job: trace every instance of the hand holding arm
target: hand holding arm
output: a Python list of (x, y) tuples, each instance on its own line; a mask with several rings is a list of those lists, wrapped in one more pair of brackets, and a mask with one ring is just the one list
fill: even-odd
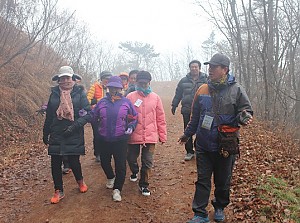
[(77, 127), (73, 124), (69, 126), (64, 130), (63, 135), (64, 137), (68, 137), (72, 135), (76, 128)]
[(131, 135), (133, 131), (134, 130), (130, 127), (128, 127), (128, 128), (125, 132), (126, 135)]

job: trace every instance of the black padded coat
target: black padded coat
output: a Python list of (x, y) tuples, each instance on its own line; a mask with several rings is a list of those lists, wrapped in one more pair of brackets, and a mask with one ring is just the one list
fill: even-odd
[[(90, 105), (86, 96), (83, 86), (75, 84), (71, 92), (71, 96), (73, 105), (74, 113), (74, 121), (64, 119), (62, 120), (58, 120), (56, 113), (60, 103), (60, 91), (58, 86), (53, 87), (51, 90), (51, 94), (49, 98), (46, 114), (46, 118), (44, 124), (43, 132), (44, 136), (50, 136), (49, 140), (48, 155), (84, 155), (85, 153), (84, 130), (84, 126), (88, 121), (90, 117), (89, 113), (90, 111)], [(63, 133), (66, 128), (74, 123), (76, 127), (74, 131), (71, 135), (67, 137), (63, 136)]]
[(207, 83), (207, 74), (200, 72), (199, 77), (196, 81), (191, 77), (190, 73), (189, 73), (179, 81), (175, 93), (175, 95), (172, 101), (172, 107), (177, 107), (181, 100), (181, 106), (182, 104), (181, 110), (181, 114), (191, 114), (191, 108), (195, 93), (196, 93), (198, 89), (202, 84)]

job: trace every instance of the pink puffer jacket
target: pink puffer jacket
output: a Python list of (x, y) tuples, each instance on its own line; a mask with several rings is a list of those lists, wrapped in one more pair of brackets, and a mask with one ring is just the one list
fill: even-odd
[[(146, 96), (142, 92), (138, 91), (135, 91), (127, 95), (127, 98), (131, 101), (135, 108), (138, 113), (138, 123), (127, 144), (144, 144), (149, 143), (166, 142), (167, 138), (166, 122), (164, 109), (163, 108), (162, 102), (160, 98), (156, 93), (152, 92)], [(140, 101), (139, 100), (143, 101), (138, 105)]]

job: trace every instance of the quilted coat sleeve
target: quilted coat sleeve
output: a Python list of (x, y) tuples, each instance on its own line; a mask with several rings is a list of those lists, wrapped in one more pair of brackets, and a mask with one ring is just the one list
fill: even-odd
[(166, 123), (165, 114), (162, 102), (159, 96), (157, 96), (158, 98), (157, 102), (156, 115), (156, 119), (158, 131), (159, 141), (162, 142), (166, 142), (167, 140), (167, 132)]
[(87, 93), (87, 97), (89, 104), (91, 104), (91, 100), (94, 98), (95, 92), (95, 84), (93, 84), (90, 88)]
[(182, 79), (181, 79), (178, 84), (175, 91), (175, 95), (172, 101), (171, 106), (174, 107), (178, 107), (179, 104), (183, 97), (183, 94), (182, 81), (183, 83)]

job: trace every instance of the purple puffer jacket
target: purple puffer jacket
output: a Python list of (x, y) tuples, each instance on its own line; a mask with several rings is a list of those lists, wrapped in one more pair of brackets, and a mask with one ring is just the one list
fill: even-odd
[(125, 132), (128, 128), (132, 128), (134, 130), (137, 124), (137, 113), (134, 107), (131, 102), (120, 94), (118, 94), (119, 99), (113, 101), (110, 95), (107, 92), (107, 96), (103, 98), (99, 101), (95, 107), (91, 112), (92, 122), (97, 123), (100, 140), (109, 141), (109, 142), (129, 139), (129, 135), (126, 135)]

